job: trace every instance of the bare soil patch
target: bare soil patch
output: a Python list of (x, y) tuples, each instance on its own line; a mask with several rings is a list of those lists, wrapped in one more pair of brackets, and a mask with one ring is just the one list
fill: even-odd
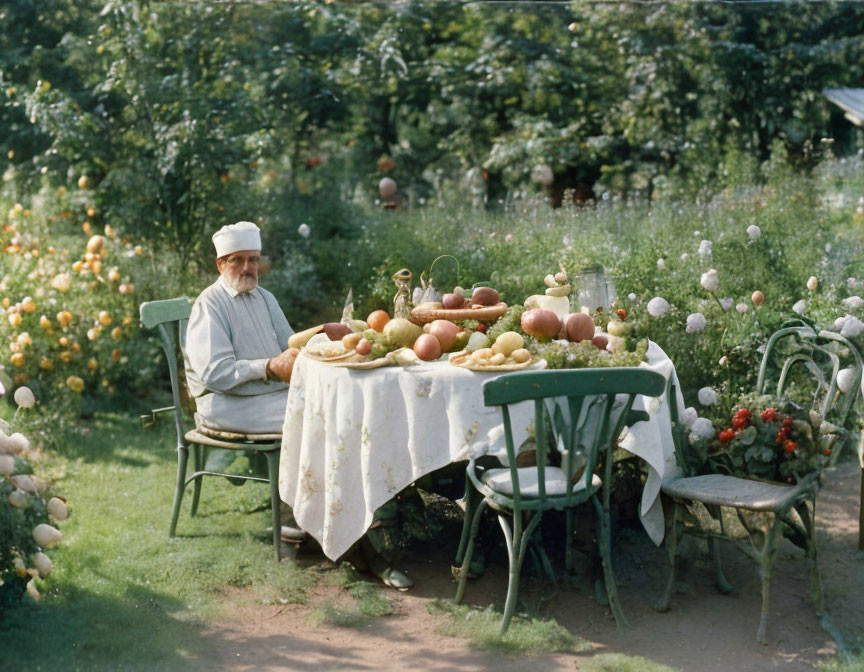
[[(436, 630), (446, 615), (431, 615), (426, 608), (434, 598), (451, 598), (456, 589), (449, 570), (449, 546), (424, 559), (415, 552), (403, 566), (418, 583), (409, 593), (391, 593), (395, 614), (372, 619), (357, 628), (319, 625), (312, 616), (317, 603), (340, 600), (340, 589), (322, 580), (307, 605), (264, 605), (260, 597), (247, 593), (232, 594), (227, 617), (210, 627), (216, 644), (200, 667), (223, 670), (460, 670), (579, 670), (597, 653), (612, 652), (641, 657), (682, 670), (811, 670), (836, 652), (834, 641), (820, 628), (810, 604), (807, 566), (801, 551), (784, 540), (776, 565), (768, 646), (762, 646), (754, 640), (761, 606), (757, 567), (731, 547), (724, 548), (724, 568), (736, 591), (726, 596), (715, 591), (705, 545), (694, 541), (679, 577), (679, 591), (669, 614), (656, 614), (650, 606), (660, 593), (667, 567), (665, 550), (655, 548), (645, 535), (633, 530), (619, 534), (614, 558), (624, 609), (634, 628), (619, 633), (606, 608), (594, 601), (590, 570), (559, 586), (523, 578), (524, 602), (545, 617), (551, 617), (594, 647), (585, 653), (514, 657), (472, 648), (467, 640), (442, 636)], [(817, 514), (820, 532), (822, 575), (829, 614), (853, 648), (864, 645), (864, 554), (857, 550), (859, 477), (858, 463), (848, 463), (827, 472)], [(470, 605), (504, 604), (507, 566), (493, 563), (482, 578), (470, 584), (465, 598)], [(308, 553), (300, 561), (326, 568), (319, 554)]]

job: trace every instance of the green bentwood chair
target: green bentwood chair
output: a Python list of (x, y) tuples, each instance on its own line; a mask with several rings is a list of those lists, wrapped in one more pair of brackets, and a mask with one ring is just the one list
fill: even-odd
[[(184, 431), (180, 392), (180, 367), (177, 362), (182, 362), (186, 343), (186, 328), (193, 304), (187, 297), (142, 303), (140, 307), (141, 323), (148, 328), (157, 328), (159, 333), (168, 364), (173, 400), (173, 406), (152, 410), (152, 418), (163, 412), (173, 412), (177, 439), (178, 466), (169, 536), (174, 538), (185, 487), (190, 483), (194, 483), (191, 515), (196, 516), (204, 476), (220, 476), (233, 480), (269, 483), (272, 513), (273, 539), (277, 563), (280, 559), (281, 525), (278, 486), (278, 473), (281, 444), (281, 434), (244, 434), (214, 430), (202, 427)], [(243, 474), (231, 474), (205, 470), (208, 452), (212, 448), (245, 452), (251, 455), (258, 454), (265, 456), (268, 470), (268, 478)], [(190, 450), (195, 471), (187, 477), (186, 473)]]
[[(676, 566), (679, 536), (684, 532), (708, 539), (714, 565), (716, 587), (720, 592), (729, 593), (733, 590), (722, 571), (718, 541), (725, 538), (758, 563), (762, 594), (762, 607), (756, 640), (765, 645), (773, 568), (778, 550), (777, 545), (781, 534), (805, 551), (809, 564), (812, 601), (822, 628), (834, 638), (842, 652), (844, 647), (842, 638), (825, 613), (818, 561), (815, 513), (821, 474), (817, 471), (808, 474), (794, 485), (761, 481), (724, 474), (685, 476), (662, 484), (666, 513), (666, 544), (671, 565), (665, 590), (654, 609), (663, 612), (669, 610), (676, 583)], [(757, 387), (761, 395), (773, 390), (779, 398), (787, 392), (791, 383), (806, 383), (802, 388), (810, 391), (811, 409), (833, 424), (829, 438), (833, 458), (850, 441), (852, 434), (843, 427), (861, 389), (862, 359), (856, 348), (844, 337), (833, 332), (815, 329), (799, 320), (795, 325), (782, 327), (768, 339), (760, 368)], [(673, 404), (671, 418), (679, 465), (686, 469), (687, 435), (677, 418), (677, 410)], [(747, 536), (742, 540), (726, 532), (722, 512), (724, 507), (734, 509)], [(842, 356), (852, 366), (852, 384), (845, 394), (837, 387)], [(710, 516), (700, 518), (689, 513), (700, 503)], [(770, 370), (778, 374), (776, 388), (769, 391)]]
[[(642, 368), (597, 368), (593, 369), (518, 372), (487, 381), (483, 387), (485, 405), (501, 407), (508, 464), (506, 468), (481, 469), (473, 456), (467, 468), (466, 513), (456, 563), (461, 565), (455, 602), (459, 604), (463, 598), (477, 532), (484, 509), (488, 506), (496, 511), (506, 540), (509, 560), (509, 582), (501, 629), (502, 636), (508, 628), (516, 607), (521, 569), (531, 538), (540, 525), (543, 510), (564, 510), (566, 522), (565, 566), (572, 570), (572, 508), (588, 501), (592, 502), (598, 519), (598, 541), (609, 604), (619, 627), (629, 626), (620, 607), (611, 564), (610, 491), (613, 452), (625, 424), (632, 419), (631, 410), (636, 394), (657, 397), (663, 393), (667, 381), (661, 374)], [(536, 440), (536, 466), (518, 467), (510, 416), (510, 404), (534, 400), (534, 428)], [(560, 452), (560, 467), (547, 465), (552, 452)], [(602, 479), (594, 472), (602, 462)], [(542, 557), (548, 568), (548, 561), (541, 549)]]

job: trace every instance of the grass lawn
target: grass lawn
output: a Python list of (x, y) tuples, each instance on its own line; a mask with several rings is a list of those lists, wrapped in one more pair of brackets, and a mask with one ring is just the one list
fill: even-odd
[(220, 612), (220, 598), (233, 587), (250, 588), (264, 601), (303, 601), (314, 578), (290, 561), (274, 564), (270, 533), (269, 492), (266, 485), (250, 483), (236, 488), (223, 479), (205, 479), (198, 517), (189, 519), (190, 496), (185, 500), (175, 540), (167, 539), (176, 470), (173, 428), (165, 421), (145, 430), (132, 418), (109, 414), (84, 423), (60, 454), (43, 455), (38, 473), (53, 480), (69, 502), (72, 515), (62, 526), (64, 542), (52, 552), (55, 571), (40, 587), (50, 597), (40, 603), (29, 602), (5, 616), (0, 624), (0, 649), (5, 669), (75, 670), (110, 669), (180, 669), (208, 647), (208, 637), (201, 633), (206, 619)]

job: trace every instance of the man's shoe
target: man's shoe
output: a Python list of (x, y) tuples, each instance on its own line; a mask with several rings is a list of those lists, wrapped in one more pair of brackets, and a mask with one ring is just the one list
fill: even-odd
[(306, 539), (308, 535), (304, 530), (286, 525), (281, 525), (281, 541), (288, 543), (300, 543)]
[(389, 567), (377, 574), (386, 586), (394, 588), (401, 591), (406, 591), (414, 585), (415, 582), (398, 569)]

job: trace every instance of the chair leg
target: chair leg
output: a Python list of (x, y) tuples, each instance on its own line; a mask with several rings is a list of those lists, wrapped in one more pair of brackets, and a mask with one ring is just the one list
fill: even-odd
[(178, 466), (176, 479), (174, 499), (172, 515), (169, 531), (169, 537), (175, 537), (176, 528), (183, 496), (187, 463), (188, 462), (189, 450), (187, 446), (183, 445), (179, 445), (177, 449), (178, 457)]
[(539, 516), (531, 520), (523, 532), (522, 520), (519, 514), (513, 514), (513, 527), (512, 532), (504, 514), (499, 514), (499, 522), (504, 533), (508, 551), (509, 567), (508, 589), (505, 604), (504, 613), (499, 634), (503, 637), (509, 627), (516, 609), (521, 571), (530, 538), (539, 521)]
[(664, 591), (660, 598), (653, 606), (654, 610), (663, 613), (667, 612), (670, 608), (672, 597), (675, 591), (677, 559), (678, 525), (679, 503), (672, 501), (671, 511), (667, 510), (666, 513), (665, 535), (664, 539), (669, 559), (669, 573)]
[(474, 549), (476, 536), (482, 516), (482, 514), (487, 504), (484, 498), (478, 505), (473, 515), (466, 548), (459, 575), (459, 582), (456, 595), (453, 601), (457, 604), (461, 603), (463, 598), (470, 565)]
[[(208, 451), (206, 447), (198, 445), (191, 446), (195, 471), (202, 471), (206, 462)], [(203, 476), (200, 476), (193, 481), (193, 495), (191, 511), (191, 516), (196, 516), (198, 508), (203, 480)]]
[(775, 514), (775, 520), (765, 540), (759, 556), (759, 569), (762, 591), (762, 604), (759, 627), (757, 631), (757, 639), (762, 645), (767, 644), (767, 624), (770, 606), (770, 600), (771, 584), (773, 576), (773, 568), (777, 553), (777, 537), (782, 524), (780, 517)]
[(479, 494), (474, 487), (468, 477), (465, 478), (465, 492), (464, 496), (465, 506), (465, 514), (463, 520), (463, 526), (459, 544), (454, 562), (454, 567), (460, 567), (462, 564), (467, 544), (471, 534), (470, 532)]
[[(718, 591), (724, 594), (729, 594), (733, 591), (733, 587), (726, 578), (722, 566), (722, 562), (720, 550), (720, 540), (715, 537), (709, 540), (709, 550), (712, 557), (715, 575), (715, 585)], [(720, 524), (721, 535), (725, 535), (725, 527), (723, 519), (723, 513), (721, 507), (716, 507), (716, 517)]]
[(607, 596), (609, 601), (609, 606), (615, 620), (618, 629), (630, 629), (631, 627), (624, 614), (620, 604), (611, 561), (611, 524), (608, 510), (594, 498), (594, 502), (598, 520), (598, 542), (602, 563)]
[(279, 451), (268, 451), (266, 453), (271, 500), (271, 507), (273, 531), (273, 541), (277, 564), (281, 559), (280, 549), (281, 543), (281, 525), (280, 500), (278, 483), (279, 463)]

